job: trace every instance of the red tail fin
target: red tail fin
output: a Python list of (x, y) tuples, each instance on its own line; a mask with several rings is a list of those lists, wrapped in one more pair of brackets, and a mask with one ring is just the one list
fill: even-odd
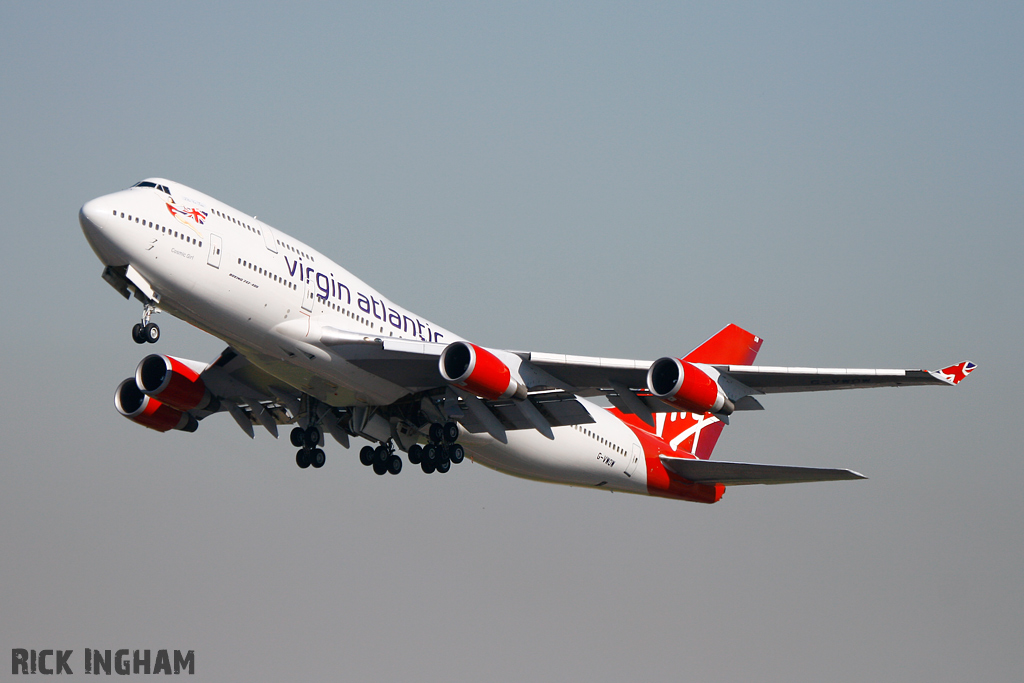
[[(616, 410), (616, 414), (634, 429), (641, 429), (663, 439), (674, 452), (687, 453), (703, 460), (709, 459), (725, 424), (710, 413), (699, 414), (685, 412), (655, 413), (655, 424), (653, 428), (633, 415), (623, 415)], [(690, 362), (720, 365), (749, 365), (753, 363), (764, 340), (731, 323), (687, 355), (684, 360)]]
[(731, 323), (688, 354), (684, 359), (689, 362), (710, 364), (729, 365), (752, 365), (764, 340)]

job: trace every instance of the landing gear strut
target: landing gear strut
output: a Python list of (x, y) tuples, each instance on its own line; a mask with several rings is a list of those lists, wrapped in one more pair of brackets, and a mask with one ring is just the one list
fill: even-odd
[(160, 337), (160, 331), (158, 326), (154, 323), (150, 322), (151, 315), (155, 310), (155, 306), (148, 302), (144, 307), (143, 317), (140, 323), (136, 323), (132, 329), (132, 340), (139, 344), (147, 343), (156, 343)]

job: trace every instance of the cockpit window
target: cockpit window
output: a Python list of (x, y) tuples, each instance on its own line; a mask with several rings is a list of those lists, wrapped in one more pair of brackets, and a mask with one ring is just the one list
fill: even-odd
[(140, 181), (131, 187), (144, 187), (153, 188), (161, 191), (169, 195), (171, 194), (169, 188), (163, 185), (158, 185), (150, 181)]

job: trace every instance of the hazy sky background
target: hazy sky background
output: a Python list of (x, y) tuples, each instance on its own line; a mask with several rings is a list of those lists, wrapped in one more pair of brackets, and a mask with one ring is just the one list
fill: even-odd
[[(1024, 665), (1024, 433), (1020, 419), (1024, 229), (1024, 10), (1019, 3), (518, 3), (506, 8), (470, 4), (60, 3), (4, 2), (0, 7), (0, 202), (3, 215), (0, 378), (5, 397), (0, 485), (0, 657), (14, 648), (75, 648), (71, 667), (80, 677), (82, 648), (195, 649), (198, 680), (611, 680), (904, 681), (1018, 680)], [(447, 475), (378, 477), (332, 442), (322, 471), (298, 470), (291, 445), (259, 431), (252, 443), (226, 415), (208, 419), (196, 434), (157, 434), (122, 419), (111, 407), (114, 388), (147, 352), (129, 339), (142, 306), (116, 296), (76, 222), (80, 205), (151, 175), (189, 184), (318, 247), (397, 302), (482, 344), (512, 348), (647, 359), (686, 352), (731, 321), (765, 338), (762, 365), (934, 368), (970, 357), (980, 369), (962, 386), (767, 397), (765, 412), (739, 415), (721, 437), (716, 458), (853, 468), (869, 481), (730, 489), (712, 506), (537, 484), (464, 463)], [(211, 361), (225, 345), (164, 314), (160, 352)]]

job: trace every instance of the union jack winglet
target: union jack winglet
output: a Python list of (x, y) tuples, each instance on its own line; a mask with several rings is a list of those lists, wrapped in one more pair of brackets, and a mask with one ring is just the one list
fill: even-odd
[(929, 374), (951, 385), (955, 385), (962, 381), (969, 374), (976, 368), (976, 364), (969, 361), (964, 361), (960, 363), (937, 371), (931, 371)]

